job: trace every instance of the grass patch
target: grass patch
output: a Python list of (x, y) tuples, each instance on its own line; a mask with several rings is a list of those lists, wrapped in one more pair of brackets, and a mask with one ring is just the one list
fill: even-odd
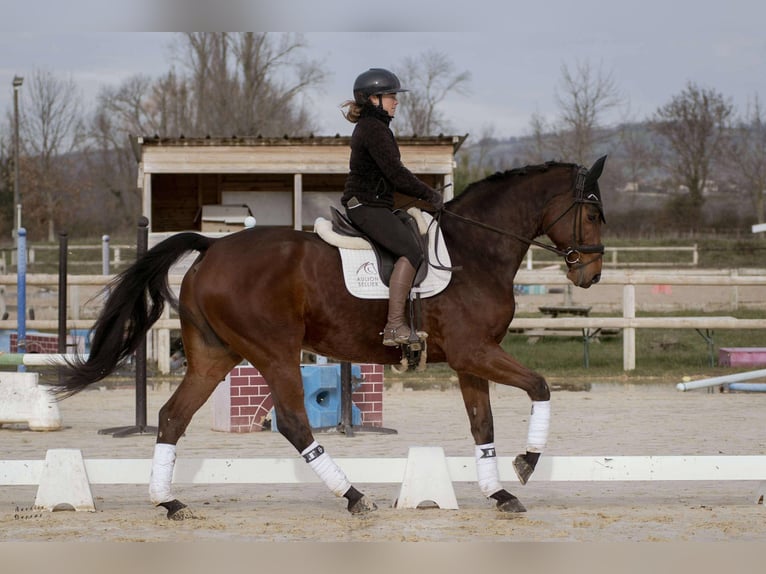
[[(623, 371), (623, 342), (621, 334), (602, 338), (597, 342), (592, 340), (589, 346), (589, 367), (584, 366), (584, 345), (581, 337), (555, 337), (543, 338), (531, 345), (524, 333), (508, 333), (501, 346), (520, 363), (544, 376), (551, 383), (573, 383), (585, 381), (612, 382), (653, 382), (674, 383), (681, 382), (684, 376), (694, 379), (723, 375), (734, 372), (733, 368), (717, 366), (718, 349), (722, 347), (751, 347), (766, 346), (766, 331), (754, 329), (746, 330), (724, 329), (713, 332), (715, 366), (711, 366), (708, 343), (695, 329), (636, 329), (636, 370)], [(386, 370), (386, 382), (400, 381), (414, 388), (428, 388), (455, 377), (455, 373), (446, 365), (429, 365), (425, 373), (409, 372), (400, 375)], [(726, 313), (741, 318), (763, 318), (763, 312), (740, 311), (736, 313)], [(683, 316), (679, 314), (666, 314), (666, 316)], [(696, 312), (694, 316), (706, 316)]]

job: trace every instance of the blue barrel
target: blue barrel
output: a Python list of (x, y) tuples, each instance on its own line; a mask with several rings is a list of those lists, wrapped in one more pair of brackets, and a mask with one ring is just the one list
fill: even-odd
[(69, 334), (71, 338), (74, 345), (78, 345), (82, 340), (83, 344), (83, 354), (90, 354), (91, 334), (91, 329), (70, 329)]
[[(335, 427), (341, 422), (341, 389), (340, 364), (301, 365), (301, 369), (304, 391), (304, 403), (311, 428)], [(352, 425), (361, 426), (361, 412), (358, 407), (352, 404)], [(352, 365), (351, 373), (353, 378), (361, 379), (361, 369), (359, 365)], [(271, 427), (273, 431), (278, 431), (278, 424), (276, 412), (272, 408), (271, 415), (272, 422)]]
[(726, 385), (730, 391), (751, 392), (766, 392), (766, 383), (746, 383), (741, 382), (737, 383), (731, 383)]

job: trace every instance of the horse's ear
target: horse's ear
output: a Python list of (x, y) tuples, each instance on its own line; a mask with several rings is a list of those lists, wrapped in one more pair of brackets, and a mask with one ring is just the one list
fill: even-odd
[(595, 183), (599, 178), (602, 173), (603, 169), (607, 156), (605, 155), (595, 161), (591, 168), (589, 170), (586, 179), (586, 185)]
[(604, 163), (606, 163), (606, 157), (607, 156), (603, 155), (596, 160), (588, 171), (588, 177), (587, 179), (588, 183), (598, 181), (598, 178), (601, 177), (601, 172), (604, 171)]

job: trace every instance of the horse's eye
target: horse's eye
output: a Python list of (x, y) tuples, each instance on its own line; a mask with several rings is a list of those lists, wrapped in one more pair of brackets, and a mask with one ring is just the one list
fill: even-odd
[(592, 223), (595, 223), (598, 219), (598, 215), (594, 213), (588, 213), (587, 216), (588, 221)]

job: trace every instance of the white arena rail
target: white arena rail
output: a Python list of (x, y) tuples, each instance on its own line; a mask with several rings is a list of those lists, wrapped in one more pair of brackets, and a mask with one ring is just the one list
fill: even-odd
[[(762, 504), (766, 487), (766, 456), (753, 455), (673, 456), (543, 456), (529, 482), (553, 481), (578, 482), (609, 481), (757, 481), (756, 502)], [(149, 484), (152, 459), (83, 459), (79, 449), (52, 449), (47, 452), (45, 460), (0, 460), (0, 486), (38, 485), (36, 505), (51, 510), (66, 503), (79, 510), (95, 510), (90, 492), (90, 484)], [(336, 458), (337, 462), (353, 483), (400, 483), (401, 487), (397, 507), (412, 508), (425, 501), (434, 501), (442, 508), (457, 508), (452, 482), (477, 482), (475, 460), (471, 457), (445, 457), (442, 447), (411, 447), (407, 458)], [(301, 458), (263, 458), (243, 459), (178, 459), (172, 481), (176, 484), (291, 484), (320, 482), (311, 469)], [(517, 481), (511, 457), (498, 457), (500, 480), (511, 482)]]

